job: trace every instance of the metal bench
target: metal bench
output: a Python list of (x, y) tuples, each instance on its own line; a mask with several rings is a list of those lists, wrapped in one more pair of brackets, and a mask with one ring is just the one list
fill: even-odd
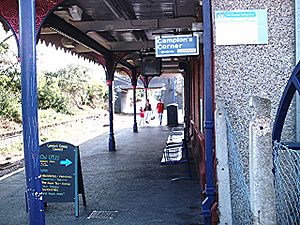
[(161, 164), (165, 165), (166, 164), (173, 164), (186, 163), (188, 172), (188, 176), (174, 178), (172, 181), (180, 180), (185, 179), (191, 179), (191, 173), (189, 165), (189, 160), (187, 148), (186, 143), (184, 139), (184, 132), (182, 131), (177, 131), (177, 130), (171, 132), (168, 138), (166, 147), (163, 151), (163, 155), (161, 160)]

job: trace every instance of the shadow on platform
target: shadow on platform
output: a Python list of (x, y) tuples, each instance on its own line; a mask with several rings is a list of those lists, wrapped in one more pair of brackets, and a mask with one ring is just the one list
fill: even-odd
[[(50, 203), (46, 210), (46, 224), (51, 225), (122, 225), (192, 225), (201, 224), (201, 189), (198, 179), (171, 182), (171, 178), (186, 175), (186, 165), (160, 165), (163, 150), (170, 131), (167, 126), (150, 126), (140, 128), (138, 133), (133, 133), (131, 127), (117, 131), (115, 136), (117, 152), (109, 152), (107, 145), (107, 133), (99, 136), (80, 145), (81, 157), (87, 205), (83, 208), (80, 195), (80, 217), (76, 219), (74, 215), (74, 203)], [(0, 181), (0, 197), (1, 201), (0, 212), (0, 225), (17, 225), (28, 224), (28, 217), (25, 211), (24, 187), (24, 171)], [(88, 218), (92, 211), (96, 211), (91, 217), (97, 218)]]

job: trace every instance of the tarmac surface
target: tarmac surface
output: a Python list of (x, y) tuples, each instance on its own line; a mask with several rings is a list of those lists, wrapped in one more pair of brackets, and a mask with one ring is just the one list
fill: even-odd
[[(80, 195), (80, 218), (74, 218), (74, 203), (50, 203), (45, 210), (46, 224), (51, 225), (168, 225), (192, 225), (201, 224), (201, 188), (199, 179), (194, 176), (192, 180), (170, 181), (173, 178), (187, 175), (186, 164), (174, 165), (160, 165), (162, 154), (170, 129), (166, 126), (146, 126), (139, 128), (139, 133), (133, 133), (131, 128), (120, 129), (115, 132), (116, 152), (108, 152), (107, 133), (98, 136), (80, 145), (80, 151), (87, 207), (83, 207)], [(0, 225), (19, 225), (28, 224), (28, 216), (25, 210), (25, 201), (24, 197), (25, 185), (24, 171), (0, 181)], [(99, 218), (89, 218), (93, 210), (98, 212), (92, 214)], [(190, 165), (194, 171), (193, 164)]]

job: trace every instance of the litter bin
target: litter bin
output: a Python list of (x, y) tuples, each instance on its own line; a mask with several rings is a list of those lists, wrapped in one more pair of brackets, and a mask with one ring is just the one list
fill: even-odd
[(171, 104), (167, 105), (167, 125), (170, 126), (177, 126), (178, 124), (178, 105), (176, 104)]

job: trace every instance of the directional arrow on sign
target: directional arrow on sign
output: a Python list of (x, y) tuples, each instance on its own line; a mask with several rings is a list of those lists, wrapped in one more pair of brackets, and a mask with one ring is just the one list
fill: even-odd
[(67, 158), (64, 160), (62, 160), (60, 161), (60, 165), (65, 165), (63, 166), (67, 167), (72, 164), (72, 161)]

